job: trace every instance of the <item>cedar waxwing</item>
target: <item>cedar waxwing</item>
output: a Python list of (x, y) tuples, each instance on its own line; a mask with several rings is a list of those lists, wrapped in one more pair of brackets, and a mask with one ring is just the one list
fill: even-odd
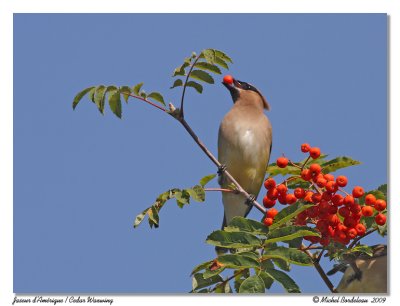
[(339, 284), (336, 290), (340, 293), (387, 293), (387, 245), (377, 245), (373, 247), (373, 256), (371, 257), (365, 254), (360, 254), (354, 258), (346, 259), (344, 263), (338, 265), (327, 274), (331, 275), (338, 271), (344, 272), (344, 275)]
[[(272, 128), (269, 120), (264, 113), (264, 109), (269, 110), (269, 105), (261, 93), (253, 86), (249, 84), (232, 78), (232, 82), (223, 82), (223, 85), (230, 91), (234, 104), (230, 111), (227, 113), (220, 124), (218, 142), (218, 158), (220, 162), (226, 169), (248, 193), (256, 198), (263, 183), (270, 156), (272, 144)], [(252, 206), (246, 203), (246, 199), (243, 195), (231, 193), (223, 192), (222, 197), (224, 208), (224, 216), (222, 228), (228, 224), (236, 216), (241, 216), (246, 217)], [(219, 179), (219, 183), (222, 188), (226, 188), (230, 183), (228, 179), (222, 174)]]

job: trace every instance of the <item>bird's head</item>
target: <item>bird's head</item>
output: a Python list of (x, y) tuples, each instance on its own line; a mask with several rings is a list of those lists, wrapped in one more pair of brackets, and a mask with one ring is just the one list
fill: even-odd
[(268, 110), (271, 108), (265, 98), (257, 88), (250, 84), (236, 79), (229, 75), (226, 75), (223, 79), (222, 84), (229, 90), (232, 97), (234, 103), (240, 98), (257, 99), (261, 98), (264, 108)]

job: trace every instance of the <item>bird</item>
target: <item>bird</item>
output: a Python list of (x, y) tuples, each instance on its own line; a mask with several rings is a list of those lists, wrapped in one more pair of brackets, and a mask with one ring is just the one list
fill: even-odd
[[(272, 146), (272, 128), (269, 118), (264, 114), (264, 110), (270, 110), (269, 104), (261, 92), (252, 85), (242, 81), (237, 80), (230, 76), (226, 76), (222, 83), (229, 91), (234, 104), (222, 120), (219, 128), (218, 139), (218, 160), (223, 166), (241, 186), (246, 192), (257, 198), (258, 194), (263, 183), (270, 157)], [(224, 208), (224, 213), (222, 229), (229, 224), (232, 219), (236, 216), (246, 217), (253, 206), (246, 203), (246, 198), (241, 194), (226, 192), (222, 192), (222, 200)], [(222, 170), (220, 174), (219, 181), (221, 188), (228, 188), (231, 183)], [(227, 251), (217, 247), (217, 252)]]
[(345, 258), (344, 262), (337, 265), (330, 271), (326, 274), (331, 275), (339, 271), (344, 273), (344, 274), (336, 289), (340, 293), (387, 293), (387, 246), (380, 244), (371, 247), (373, 251), (373, 255), (369, 256), (366, 254), (355, 254), (354, 257)]

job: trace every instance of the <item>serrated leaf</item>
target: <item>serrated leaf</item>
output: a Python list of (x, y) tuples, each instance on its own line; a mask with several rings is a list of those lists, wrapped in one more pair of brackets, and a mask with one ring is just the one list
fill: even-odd
[(380, 186), (376, 189), (379, 191), (381, 191), (384, 195), (386, 199), (387, 196), (387, 184), (384, 184)]
[(205, 269), (204, 273), (203, 271), (203, 276), (205, 279), (208, 278), (212, 277), (221, 273), (225, 270), (225, 267), (221, 266), (223, 267), (220, 267), (214, 270), (212, 270), (209, 268)]
[(197, 185), (190, 189), (185, 189), (186, 191), (195, 201), (200, 202), (204, 202), (205, 200), (205, 193), (204, 188), (198, 185)]
[(264, 259), (279, 258), (293, 264), (305, 266), (314, 264), (313, 263), (311, 258), (303, 252), (297, 249), (289, 248), (278, 246), (279, 247), (269, 248), (265, 248), (264, 251), (262, 258)]
[(216, 57), (228, 62), (233, 63), (232, 59), (225, 53), (219, 50), (214, 49), (214, 50)]
[(239, 253), (237, 254), (232, 254), (220, 255), (217, 260), (221, 264), (226, 268), (236, 269), (249, 268), (257, 268), (260, 266), (259, 262), (251, 257), (245, 256)]
[(204, 186), (210, 182), (210, 181), (216, 177), (216, 174), (209, 174), (211, 175), (207, 175), (202, 178), (199, 183), (202, 187), (206, 187)]
[(201, 70), (192, 70), (191, 74), (190, 75), (191, 78), (199, 80), (210, 84), (214, 84), (214, 80), (211, 75), (206, 72), (205, 72)]
[(264, 293), (265, 291), (265, 285), (263, 280), (261, 277), (257, 275), (253, 275), (245, 279), (242, 283), (239, 289), (239, 293)]
[(217, 57), (215, 61), (215, 65), (216, 64), (222, 67), (222, 68), (229, 69), (229, 67), (227, 63), (222, 59), (218, 57)]
[(94, 96), (95, 98), (96, 87), (95, 87), (91, 89), (88, 94), (89, 99), (94, 103), (95, 103)]
[(255, 236), (251, 234), (242, 232), (226, 232), (221, 230), (217, 230), (212, 233), (207, 237), (206, 242), (212, 245), (218, 246), (226, 248), (243, 248), (252, 247), (252, 246), (256, 247), (261, 245), (261, 240)]
[(235, 270), (234, 273), (235, 277), (234, 278), (234, 287), (236, 292), (240, 292), (239, 291), (240, 286), (244, 280), (250, 276), (250, 272), (249, 269), (244, 269), (240, 270)]
[(195, 67), (202, 70), (206, 70), (217, 74), (221, 74), (222, 73), (219, 67), (213, 64), (211, 64), (207, 62), (197, 62), (195, 65)]
[(280, 211), (275, 217), (274, 222), (269, 228), (270, 231), (274, 229), (279, 227), (287, 222), (291, 219), (293, 218), (306, 209), (315, 205), (306, 205), (300, 202), (296, 202), (296, 203), (285, 208)]
[(185, 190), (177, 191), (179, 190), (175, 191), (174, 196), (176, 199), (179, 206), (179, 202), (183, 204), (189, 204), (190, 202), (190, 194)]
[(356, 245), (358, 246), (354, 246), (352, 249), (348, 250), (351, 252), (349, 253), (360, 252), (366, 254), (371, 257), (373, 256), (373, 248), (367, 245)]
[(118, 91), (114, 91), (114, 92), (109, 94), (109, 104), (110, 108), (115, 115), (119, 118), (121, 118), (122, 114), (122, 107), (121, 103), (120, 94)]
[(147, 98), (147, 93), (146, 95), (145, 91), (141, 91), (140, 94), (141, 97), (145, 99)]
[(96, 87), (92, 86), (90, 87), (89, 87), (83, 90), (77, 94), (74, 98), (72, 105), (73, 109), (75, 109), (78, 104), (83, 97), (89, 92)]
[(204, 49), (201, 54), (205, 59), (208, 63), (213, 64), (215, 64), (214, 63), (216, 59), (216, 54), (214, 49)]
[(144, 219), (147, 213), (147, 211), (151, 208), (146, 208), (145, 210), (138, 215), (136, 217), (134, 223), (134, 228), (138, 227), (140, 224)]
[(350, 157), (342, 156), (343, 157), (338, 157), (322, 164), (321, 165), (323, 174), (324, 173), (331, 173), (336, 171), (339, 169), (345, 168), (351, 166), (361, 164), (359, 161), (354, 160)]
[(292, 240), (286, 241), (284, 242), (289, 244), (287, 245), (291, 248), (299, 248), (301, 246), (303, 239), (303, 237), (300, 237), (298, 238)]
[(120, 92), (123, 96), (126, 103), (127, 103), (130, 96), (129, 95), (131, 92), (131, 88), (128, 86), (120, 86), (119, 89)]
[(101, 86), (97, 86), (95, 90), (94, 100), (99, 110), (103, 115), (104, 113), (104, 102), (105, 98), (106, 88), (104, 85), (99, 85)]
[(202, 274), (203, 273), (197, 273), (193, 275), (192, 282), (192, 286), (193, 290), (199, 289), (210, 286), (219, 282), (222, 282), (223, 280), (221, 276), (220, 275), (216, 275), (212, 277), (205, 279)]
[(190, 87), (194, 88), (197, 92), (201, 94), (203, 91), (203, 87), (202, 85), (198, 83), (193, 81), (188, 81), (190, 82), (187, 82), (186, 86), (189, 87)]
[(264, 271), (266, 272), (265, 273), (276, 281), (279, 282), (288, 293), (301, 293), (300, 289), (293, 279), (288, 275), (285, 273), (281, 271), (273, 269), (268, 269)]
[(171, 89), (175, 88), (176, 87), (182, 86), (183, 85), (183, 81), (180, 79), (176, 79), (173, 84), (170, 88)]
[(192, 270), (191, 275), (192, 275), (200, 271), (205, 269), (210, 266), (213, 262), (213, 260), (209, 260), (211, 261), (207, 261), (202, 263), (198, 265)]
[(227, 282), (223, 285), (217, 285), (215, 291), (213, 292), (218, 293), (232, 293), (232, 290), (230, 286), (229, 282)]
[(152, 223), (156, 226), (154, 227), (158, 227), (159, 223), (159, 217), (157, 209), (153, 206), (147, 211), (147, 214), (149, 218), (150, 224)]
[(142, 87), (144, 83), (142, 82), (140, 83), (139, 83), (132, 88), (133, 93), (137, 96), (138, 96)]
[(288, 189), (295, 189), (299, 187), (304, 189), (308, 189), (310, 185), (310, 182), (305, 181), (300, 178), (296, 178), (298, 179), (292, 179), (287, 185)]
[(278, 242), (291, 240), (295, 239), (299, 237), (310, 236), (320, 236), (319, 232), (316, 229), (307, 227), (308, 226), (286, 226), (288, 227), (278, 228), (270, 231), (265, 242), (266, 243)]
[(159, 102), (165, 106), (164, 98), (163, 97), (160, 93), (157, 92), (153, 92), (151, 93), (146, 97), (149, 98), (150, 98), (158, 102)]
[(263, 271), (262, 270), (259, 274), (259, 275), (263, 281), (266, 289), (270, 289), (270, 288), (272, 285), (274, 281), (274, 279), (268, 274)]
[(261, 235), (266, 236), (268, 233), (268, 228), (263, 224), (254, 220), (243, 218), (245, 217), (235, 216), (231, 221), (228, 226), (224, 228), (224, 231), (229, 232), (246, 232), (250, 233), (254, 235)]
[(173, 73), (173, 77), (178, 76), (176, 75), (184, 76), (186, 75), (185, 68), (189, 66), (190, 64), (190, 58), (186, 58), (184, 63), (180, 66), (175, 69)]
[(252, 258), (257, 261), (258, 259), (259, 261), (260, 256), (258, 252), (256, 251), (242, 251), (244, 252), (237, 253), (235, 253), (243, 256), (246, 256)]

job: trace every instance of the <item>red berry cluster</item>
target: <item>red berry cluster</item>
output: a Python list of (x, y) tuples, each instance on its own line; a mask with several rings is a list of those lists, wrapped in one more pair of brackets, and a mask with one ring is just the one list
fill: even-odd
[[(293, 193), (288, 193), (287, 183), (291, 178), (287, 179), (282, 183), (278, 185), (273, 178), (269, 178), (263, 183), (268, 192), (263, 199), (263, 204), (268, 210), (264, 220), (266, 226), (273, 224), (273, 219), (277, 212), (273, 207), (277, 201), (282, 205), (293, 204), (300, 200), (306, 203), (314, 205), (297, 215), (294, 221), (294, 225), (301, 225), (314, 224), (316, 229), (321, 233), (321, 237), (311, 236), (303, 237), (308, 241), (326, 246), (332, 241), (338, 242), (347, 245), (350, 241), (358, 236), (363, 236), (366, 232), (366, 226), (360, 222), (362, 216), (368, 217), (375, 216), (375, 223), (383, 226), (386, 222), (386, 216), (382, 213), (386, 208), (386, 201), (377, 198), (372, 194), (365, 195), (365, 204), (360, 205), (360, 199), (364, 194), (364, 189), (359, 186), (354, 187), (351, 194), (342, 189), (348, 184), (348, 180), (346, 176), (341, 175), (336, 177), (328, 173), (324, 174), (321, 166), (317, 162), (312, 163), (308, 166), (300, 166), (292, 163), (285, 157), (279, 157), (276, 163), (278, 167), (285, 168), (290, 164), (301, 169), (300, 176), (293, 178), (299, 178), (311, 184), (308, 189), (296, 188)], [(321, 153), (319, 147), (311, 147), (309, 144), (305, 143), (300, 146), (303, 153), (308, 153), (311, 159), (317, 159)]]

